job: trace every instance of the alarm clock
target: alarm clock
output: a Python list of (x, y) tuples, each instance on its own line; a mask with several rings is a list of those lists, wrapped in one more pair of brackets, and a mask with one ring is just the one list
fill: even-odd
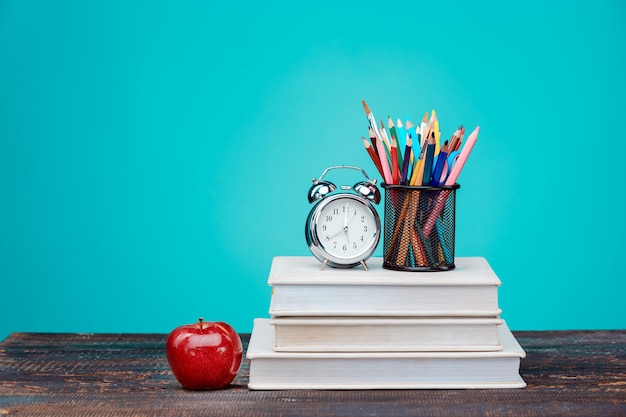
[[(322, 263), (321, 270), (327, 265), (336, 268), (351, 268), (360, 264), (366, 271), (368, 268), (365, 261), (373, 254), (378, 244), (381, 233), (381, 224), (379, 215), (372, 203), (379, 204), (381, 197), (380, 192), (376, 185), (376, 180), (369, 178), (363, 169), (353, 166), (342, 165), (327, 168), (318, 179), (313, 178), (313, 183), (308, 194), (309, 203), (315, 203), (308, 215), (305, 227), (305, 234), (307, 243), (313, 255)], [(336, 169), (351, 169), (361, 171), (367, 180), (358, 182), (352, 186), (342, 185), (337, 192), (333, 193), (337, 188), (333, 183), (323, 180), (324, 176), (330, 171)]]

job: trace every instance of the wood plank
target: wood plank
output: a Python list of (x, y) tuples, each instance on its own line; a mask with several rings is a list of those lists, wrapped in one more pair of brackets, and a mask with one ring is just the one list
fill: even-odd
[[(224, 416), (345, 416), (370, 415), (401, 416), (418, 414), (456, 416), (516, 415), (520, 416), (593, 415), (626, 415), (626, 331), (546, 331), (540, 332), (513, 332), (528, 354), (521, 362), (521, 373), (529, 387), (520, 390), (310, 391), (247, 391), (249, 363), (245, 360), (237, 377), (230, 388), (216, 391), (192, 392), (182, 389), (170, 372), (165, 355), (166, 334), (70, 334), (14, 333), (0, 343), (0, 415), (41, 416), (134, 416), (138, 415), (183, 416), (207, 415)], [(242, 335), (245, 350), (250, 335)]]

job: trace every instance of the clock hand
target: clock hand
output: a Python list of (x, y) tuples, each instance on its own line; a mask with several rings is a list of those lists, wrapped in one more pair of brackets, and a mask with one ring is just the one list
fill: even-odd
[(351, 216), (348, 220), (348, 214), (346, 210), (346, 215), (345, 222), (344, 231), (346, 235), (347, 244), (350, 245), (350, 240), (348, 232), (348, 225), (354, 216)]
[(340, 234), (345, 232), (348, 240), (348, 244), (349, 244), (348, 231), (348, 219), (349, 209), (349, 205), (346, 201), (344, 208), (344, 212), (345, 214), (344, 217), (344, 227), (337, 233), (329, 237), (329, 239), (331, 239), (339, 235)]
[(343, 228), (338, 232), (332, 235), (327, 238), (328, 240), (332, 239), (337, 236), (341, 234), (342, 233), (347, 231), (347, 228), (343, 227), (345, 228)]
[(346, 237), (348, 245), (350, 245), (350, 240), (348, 232), (348, 226), (349, 224), (355, 216), (356, 212), (353, 214), (348, 218), (349, 207), (347, 203), (346, 204), (346, 208), (344, 222), (344, 230), (346, 234)]
[(347, 230), (348, 225), (352, 220), (355, 217), (356, 213), (354, 213), (347, 221), (345, 226)]

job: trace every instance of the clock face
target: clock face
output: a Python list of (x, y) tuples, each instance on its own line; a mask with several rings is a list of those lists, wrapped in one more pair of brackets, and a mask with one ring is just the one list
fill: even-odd
[(347, 194), (332, 196), (321, 202), (319, 206), (314, 209), (314, 214), (310, 225), (312, 232), (315, 249), (311, 248), (315, 255), (322, 260), (326, 259), (335, 264), (349, 266), (354, 265), (370, 256), (377, 246), (380, 235), (380, 220), (373, 207), (370, 203), (358, 197)]

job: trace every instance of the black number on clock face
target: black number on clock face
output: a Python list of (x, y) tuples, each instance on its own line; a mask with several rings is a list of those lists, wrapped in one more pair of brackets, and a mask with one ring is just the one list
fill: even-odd
[(376, 227), (376, 218), (367, 206), (358, 200), (343, 197), (330, 200), (321, 210), (317, 219), (317, 234), (322, 250), (337, 258), (353, 261), (366, 253), (372, 247), (371, 243), (377, 238)]

